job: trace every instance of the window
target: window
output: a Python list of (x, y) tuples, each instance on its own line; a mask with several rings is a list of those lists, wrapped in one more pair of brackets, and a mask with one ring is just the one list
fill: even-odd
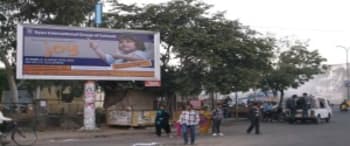
[(320, 108), (326, 108), (325, 105), (325, 101), (324, 100), (320, 100)]

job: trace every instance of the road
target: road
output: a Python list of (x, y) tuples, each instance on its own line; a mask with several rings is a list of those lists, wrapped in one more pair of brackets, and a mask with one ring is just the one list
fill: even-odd
[[(349, 146), (350, 122), (350, 113), (345, 113), (335, 112), (332, 120), (330, 123), (312, 124), (296, 124), (292, 125), (285, 123), (262, 123), (261, 127), (262, 135), (246, 134), (245, 130), (249, 124), (248, 121), (226, 121), (224, 124), (223, 131), (226, 136), (220, 137), (213, 137), (209, 135), (198, 137), (197, 146), (232, 146), (230, 145), (238, 146), (332, 146)], [(174, 137), (174, 138), (163, 137), (159, 138), (151, 134), (137, 134), (133, 135), (124, 135), (109, 137), (105, 137), (90, 139), (70, 139), (55, 141), (41, 141), (36, 145), (41, 146), (47, 145), (54, 146), (75, 146), (79, 145), (86, 146), (130, 146), (134, 143), (143, 142), (157, 142), (166, 146), (178, 146), (182, 145), (182, 139)]]

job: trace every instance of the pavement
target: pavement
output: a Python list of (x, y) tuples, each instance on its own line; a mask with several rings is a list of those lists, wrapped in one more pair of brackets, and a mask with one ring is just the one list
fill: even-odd
[[(54, 130), (40, 131), (36, 134), (38, 134), (38, 141), (49, 141), (49, 140), (53, 141), (57, 140), (78, 139), (84, 139), (99, 138), (103, 138), (121, 135), (125, 136), (128, 135), (145, 135), (149, 134), (154, 135), (154, 131), (155, 131), (154, 127), (135, 128), (119, 127), (112, 127), (104, 126), (96, 130), (88, 131), (84, 131), (79, 129), (75, 130)], [(241, 119), (237, 120), (233, 119), (225, 119), (225, 121), (222, 126), (228, 126), (235, 123), (236, 122), (241, 122), (247, 120), (245, 119)], [(173, 127), (172, 131), (176, 131)]]
[(89, 131), (77, 130), (54, 130), (42, 131), (37, 133), (38, 137), (38, 141), (56, 140), (75, 139), (85, 139), (98, 138), (102, 138), (120, 135), (125, 135), (146, 134), (152, 134), (154, 133), (154, 129), (153, 127), (139, 128), (119, 128), (107, 127), (103, 127), (96, 130)]
[[(340, 112), (336, 111), (330, 123), (322, 122), (321, 124), (307, 123), (289, 124), (284, 122), (266, 123), (261, 123), (262, 135), (246, 134), (245, 130), (249, 126), (249, 122), (244, 120), (225, 120), (221, 130), (224, 132), (225, 136), (219, 137), (218, 136), (214, 137), (209, 134), (201, 135), (198, 136), (196, 142), (196, 146), (267, 146), (331, 146), (349, 146), (350, 116), (350, 112)], [(76, 130), (70, 131), (50, 131), (39, 133), (39, 140), (36, 144), (36, 146), (75, 146), (79, 145), (90, 146), (131, 146), (136, 143), (150, 143), (155, 142), (161, 144), (161, 146), (178, 146), (183, 145), (183, 141), (181, 137), (176, 137), (170, 138), (165, 136), (161, 137), (157, 137), (154, 133), (154, 128), (150, 127), (145, 129), (127, 129), (113, 128), (113, 127), (94, 132), (81, 132)]]

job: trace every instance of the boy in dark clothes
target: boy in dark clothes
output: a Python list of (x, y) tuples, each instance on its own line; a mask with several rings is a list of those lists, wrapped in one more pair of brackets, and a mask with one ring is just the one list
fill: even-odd
[(165, 108), (162, 104), (157, 112), (157, 114), (155, 119), (156, 135), (160, 137), (162, 132), (161, 131), (163, 128), (169, 137), (170, 137), (170, 132), (169, 117), (169, 113), (165, 111)]

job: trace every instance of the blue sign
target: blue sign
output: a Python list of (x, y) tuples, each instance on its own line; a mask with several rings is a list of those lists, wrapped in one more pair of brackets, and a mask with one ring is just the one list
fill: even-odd
[(95, 23), (96, 25), (100, 25), (102, 22), (102, 12), (103, 4), (100, 2), (98, 2), (95, 7)]

